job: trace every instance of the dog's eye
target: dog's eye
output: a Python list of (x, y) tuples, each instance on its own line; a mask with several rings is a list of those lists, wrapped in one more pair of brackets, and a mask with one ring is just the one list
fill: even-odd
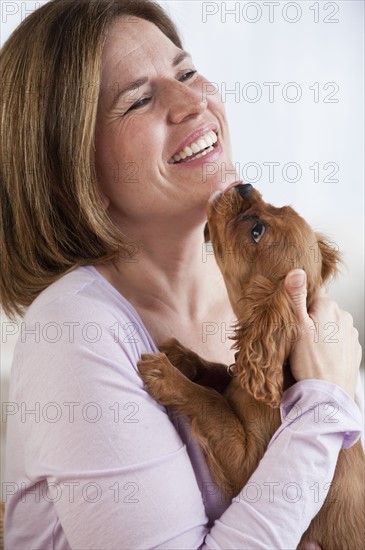
[(263, 223), (261, 222), (257, 222), (253, 227), (251, 230), (251, 235), (253, 240), (257, 243), (258, 243), (264, 234), (265, 232), (265, 227)]

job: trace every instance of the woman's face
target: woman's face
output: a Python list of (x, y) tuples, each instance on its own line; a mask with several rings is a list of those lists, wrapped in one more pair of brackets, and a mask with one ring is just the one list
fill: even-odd
[[(142, 222), (147, 225), (161, 219), (183, 215), (204, 217), (208, 198), (213, 191), (223, 189), (236, 178), (231, 160), (231, 152), (226, 117), (219, 93), (212, 94), (212, 85), (196, 72), (192, 59), (170, 41), (154, 24), (141, 19), (125, 17), (115, 21), (109, 29), (102, 57), (101, 91), (99, 100), (95, 142), (97, 171), (103, 200), (115, 222), (122, 228), (134, 223)], [(189, 155), (199, 155), (196, 148), (205, 147), (209, 147), (209, 152), (198, 159), (188, 161)], [(192, 143), (196, 144), (184, 152), (189, 154), (185, 159), (172, 156)], [(198, 137), (209, 134), (213, 142), (198, 142)], [(131, 88), (123, 94), (121, 89), (131, 84)]]

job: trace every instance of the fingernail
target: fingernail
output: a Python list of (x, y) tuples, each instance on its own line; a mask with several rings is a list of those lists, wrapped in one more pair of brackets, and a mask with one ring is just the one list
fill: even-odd
[(299, 287), (303, 285), (305, 281), (305, 274), (303, 270), (298, 270), (288, 275), (288, 281), (291, 287)]

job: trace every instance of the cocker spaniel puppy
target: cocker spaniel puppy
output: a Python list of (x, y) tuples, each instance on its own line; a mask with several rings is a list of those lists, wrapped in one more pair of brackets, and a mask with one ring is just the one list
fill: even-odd
[[(230, 366), (231, 378), (225, 365), (207, 362), (173, 338), (160, 347), (161, 354), (144, 354), (138, 366), (147, 390), (158, 402), (189, 418), (194, 434), (204, 451), (213, 477), (228, 497), (233, 498), (239, 493), (257, 467), (274, 433), (281, 424), (279, 407), (283, 391), (295, 382), (290, 372), (288, 360), (292, 347), (300, 335), (289, 297), (284, 287), (284, 280), (290, 269), (303, 268), (307, 275), (307, 303), (309, 307), (318, 289), (336, 272), (340, 254), (327, 244), (324, 237), (318, 234), (290, 207), (276, 208), (264, 202), (259, 192), (250, 185), (239, 184), (215, 195), (208, 205), (208, 228), (216, 259), (224, 278), (230, 300), (237, 319), (233, 348), (237, 349), (235, 364)], [(361, 444), (357, 442), (354, 446), (340, 452), (333, 482), (323, 506), (304, 534), (298, 547), (304, 550), (308, 541), (316, 541), (325, 550), (359, 550), (364, 548), (365, 516), (363, 479), (365, 460)]]

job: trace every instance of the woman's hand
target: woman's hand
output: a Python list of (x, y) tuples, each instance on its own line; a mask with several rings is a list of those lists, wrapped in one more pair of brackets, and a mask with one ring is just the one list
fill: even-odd
[(337, 304), (326, 295), (324, 289), (312, 304), (308, 313), (306, 307), (306, 276), (303, 270), (296, 269), (289, 272), (285, 280), (285, 287), (290, 296), (301, 332), (301, 336), (294, 345), (290, 358), (290, 363), (292, 374), (297, 381), (308, 379), (321, 379), (337, 384), (353, 397), (354, 396), (362, 352), (358, 339), (358, 333), (353, 324), (353, 320), (350, 314), (340, 309)]

